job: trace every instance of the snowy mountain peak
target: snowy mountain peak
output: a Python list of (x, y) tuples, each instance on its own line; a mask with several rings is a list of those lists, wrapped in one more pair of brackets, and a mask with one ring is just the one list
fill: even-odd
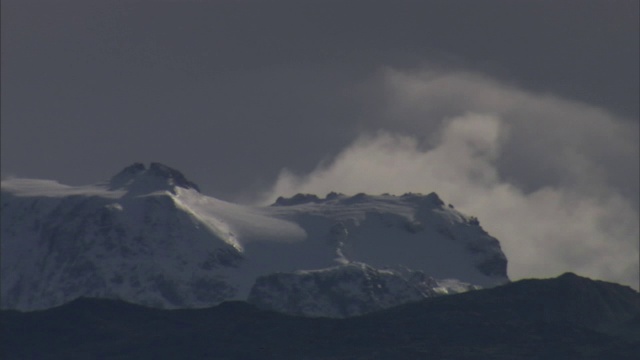
[[(147, 166), (137, 163), (126, 168), (106, 183), (73, 187), (49, 180), (13, 179), (2, 181), (1, 261), (0, 308), (32, 310), (56, 306), (82, 296), (115, 298), (156, 307), (174, 308), (211, 306), (229, 299), (245, 300), (253, 293), (268, 297), (265, 306), (318, 315), (321, 308), (334, 316), (347, 316), (441, 293), (449, 293), (472, 286), (490, 287), (508, 282), (507, 261), (498, 241), (483, 230), (475, 218), (464, 215), (442, 201), (437, 194), (369, 195), (362, 193), (351, 196), (331, 192), (323, 198), (308, 193), (280, 199), (272, 206), (249, 206), (230, 203), (204, 195), (178, 171), (156, 162)], [(305, 300), (294, 304), (286, 301), (300, 286), (324, 299), (316, 303)], [(332, 296), (324, 290), (352, 288), (352, 293)], [(358, 305), (347, 312), (339, 309), (344, 300)], [(394, 289), (388, 293), (378, 289)], [(281, 290), (279, 283), (288, 284)]]
[(194, 189), (200, 193), (199, 187), (194, 183), (188, 180), (181, 172), (162, 164), (153, 162), (147, 169), (143, 163), (135, 163), (127, 167), (109, 180), (109, 190), (125, 189), (136, 193), (141, 192), (169, 191), (175, 193), (174, 187), (181, 187), (187, 189)]

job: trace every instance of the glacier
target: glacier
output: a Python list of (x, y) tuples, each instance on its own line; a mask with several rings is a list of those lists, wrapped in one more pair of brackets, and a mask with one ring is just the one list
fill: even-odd
[[(2, 180), (1, 247), (1, 308), (30, 311), (55, 307), (81, 297), (111, 298), (158, 308), (196, 308), (213, 306), (227, 300), (249, 300), (266, 308), (305, 315), (342, 317), (355, 315), (431, 296), (508, 283), (507, 261), (498, 241), (483, 230), (476, 218), (462, 214), (435, 194), (376, 195), (331, 193), (322, 198), (312, 194), (299, 194), (290, 198), (280, 198), (271, 206), (254, 206), (235, 204), (202, 194), (198, 186), (178, 171), (158, 163), (145, 164), (137, 163), (126, 168), (107, 181), (87, 186), (66, 186), (55, 181), (17, 178)], [(291, 300), (293, 290), (315, 295), (297, 302)], [(338, 297), (326, 296), (326, 278), (331, 279), (328, 290), (344, 289)], [(344, 301), (359, 302), (358, 306), (344, 307)]]

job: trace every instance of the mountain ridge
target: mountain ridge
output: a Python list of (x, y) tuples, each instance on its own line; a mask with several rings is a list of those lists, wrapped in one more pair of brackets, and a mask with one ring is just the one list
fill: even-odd
[[(374, 359), (475, 359), (480, 358), (503, 359), (568, 359), (634, 359), (640, 346), (640, 294), (630, 287), (570, 275), (549, 279), (530, 279), (517, 281), (497, 287), (448, 296), (431, 298), (359, 316), (342, 319), (298, 317), (260, 309), (245, 302), (225, 302), (212, 308), (165, 310), (144, 307), (113, 300), (97, 299), (79, 299), (56, 308), (32, 312), (2, 311), (3, 356), (7, 359), (38, 358), (168, 359), (178, 357), (186, 359), (216, 358), (225, 359), (355, 359), (359, 358)], [(602, 305), (582, 298), (585, 293), (604, 293)], [(616, 310), (594, 320), (590, 314), (601, 312), (603, 304)], [(586, 303), (573, 309), (575, 316), (566, 316), (567, 304)], [(547, 297), (560, 289), (564, 289), (560, 296)], [(610, 306), (613, 302), (625, 306)]]
[[(440, 281), (438, 287), (451, 286), (452, 293), (462, 288), (455, 281), (485, 287), (508, 282), (507, 261), (498, 241), (483, 230), (475, 218), (467, 216), (448, 206), (435, 194), (375, 195), (357, 194), (352, 197), (331, 192), (323, 200), (314, 195), (298, 195), (288, 199), (282, 197), (271, 206), (250, 206), (234, 204), (201, 194), (197, 186), (178, 171), (156, 162), (147, 167), (136, 162), (105, 182), (87, 186), (66, 186), (50, 180), (12, 179), (2, 181), (1, 303), (3, 309), (37, 310), (59, 305), (81, 296), (113, 298), (160, 308), (208, 307), (229, 299), (245, 300), (259, 277), (277, 273), (292, 274), (299, 270), (312, 271), (359, 263), (366, 264), (374, 273), (402, 267)], [(398, 272), (386, 274), (395, 277), (395, 284), (407, 281)], [(366, 294), (354, 293), (352, 301), (360, 301)], [(368, 272), (360, 272), (363, 282)]]

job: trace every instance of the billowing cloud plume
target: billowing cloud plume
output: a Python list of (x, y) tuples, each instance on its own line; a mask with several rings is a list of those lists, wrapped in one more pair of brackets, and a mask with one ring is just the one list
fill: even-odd
[(330, 161), (322, 163), (309, 174), (297, 174), (284, 169), (266, 198), (270, 201), (279, 195), (292, 195), (299, 192), (322, 194), (335, 191), (351, 194), (360, 192), (375, 193), (435, 192), (465, 213), (477, 216), (485, 229), (500, 240), (510, 262), (509, 273), (512, 278), (553, 276), (568, 271), (638, 287), (638, 128), (637, 123), (618, 119), (601, 109), (547, 95), (535, 94), (470, 73), (401, 72), (386, 70), (368, 86), (372, 103), (378, 104), (363, 121), (365, 133)]

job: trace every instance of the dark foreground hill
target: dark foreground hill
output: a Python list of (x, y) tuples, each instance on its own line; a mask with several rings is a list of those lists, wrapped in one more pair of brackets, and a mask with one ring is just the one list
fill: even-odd
[(261, 310), (243, 302), (228, 302), (212, 308), (193, 310), (157, 310), (110, 300), (80, 299), (55, 309), (33, 312), (2, 311), (2, 359), (11, 359), (635, 359), (640, 352), (640, 295), (632, 289), (615, 284), (587, 279), (571, 274), (565, 274), (557, 278), (544, 280), (523, 280), (496, 288), (434, 298), (359, 317), (340, 319), (294, 317)]

